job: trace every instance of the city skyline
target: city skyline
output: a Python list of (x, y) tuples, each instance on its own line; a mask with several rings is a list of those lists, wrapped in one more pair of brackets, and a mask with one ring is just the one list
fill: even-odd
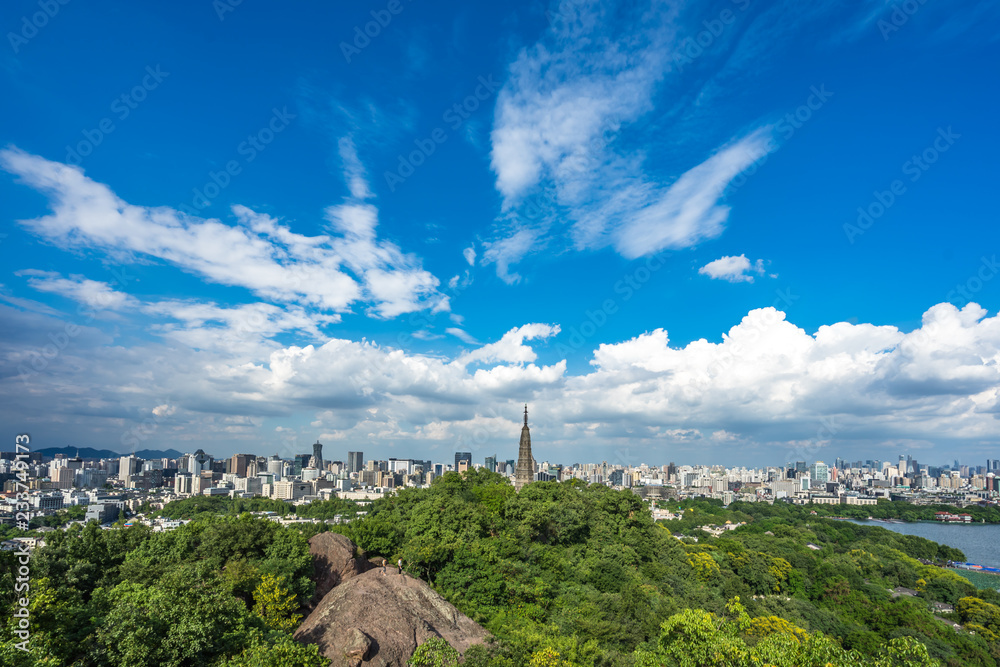
[[(681, 460), (649, 460), (637, 462), (609, 461), (575, 459), (569, 460), (548, 459), (540, 460), (530, 456), (533, 466), (540, 469), (544, 465), (566, 467), (604, 465), (617, 468), (642, 467), (657, 469), (673, 466), (763, 470), (774, 468), (806, 470), (817, 464), (840, 470), (855, 468), (881, 469), (891, 467), (914, 473), (926, 468), (960, 470), (983, 468), (984, 473), (1000, 473), (1000, 459), (988, 458), (979, 462), (954, 458), (943, 460), (918, 460), (910, 454), (886, 458), (874, 457), (847, 459), (838, 455), (827, 459), (808, 459), (746, 465), (731, 465), (721, 461)], [(484, 467), (492, 470), (491, 464), (506, 463), (514, 466), (521, 457), (525, 440), (530, 455), (530, 435), (526, 436), (527, 424), (523, 424), (517, 454), (505, 459), (501, 449), (488, 454), (485, 450), (445, 452), (444, 458), (435, 460), (412, 456), (384, 456), (363, 451), (347, 451), (343, 457), (336, 453), (320, 458), (320, 462), (341, 464), (347, 472), (358, 472), (371, 462), (409, 461), (417, 464), (431, 462), (450, 470), (460, 470), (459, 462), (468, 462), (468, 467)], [(217, 461), (232, 460), (236, 466), (236, 461), (246, 458), (270, 460), (276, 457), (287, 462), (300, 459), (315, 460), (317, 448), (323, 444), (317, 441), (309, 446), (313, 453), (303, 452), (292, 453), (295, 447), (288, 448), (283, 452), (260, 453), (240, 452), (219, 455), (199, 449), (190, 451), (168, 450), (143, 450), (121, 453), (114, 452), (113, 459), (135, 457), (144, 460), (176, 460), (203, 454)], [(52, 448), (40, 448), (50, 458), (97, 460), (109, 457), (89, 454), (83, 457), (79, 447), (73, 457), (60, 453), (52, 455)], [(110, 452), (110, 450), (92, 450), (96, 452)]]
[[(801, 460), (917, 458), (922, 461), (986, 461), (1000, 452), (1000, 299), (992, 173), (999, 142), (993, 116), (998, 92), (981, 82), (981, 65), (1000, 56), (992, 27), (1000, 9), (967, 1), (904, 12), (891, 3), (795, 5), (737, 0), (687, 7), (660, 2), (611, 4), (575, 1), (540, 4), (337, 7), (307, 3), (302, 14), (233, 3), (126, 7), (119, 14), (67, 4), (36, 27), (37, 2), (4, 6), (0, 175), (0, 424), (42, 446), (305, 454), (317, 439), (332, 451), (448, 461), (456, 450), (515, 459), (522, 404), (530, 402), (536, 460), (725, 462), (757, 467)], [(122, 44), (121, 33), (150, 35)]]

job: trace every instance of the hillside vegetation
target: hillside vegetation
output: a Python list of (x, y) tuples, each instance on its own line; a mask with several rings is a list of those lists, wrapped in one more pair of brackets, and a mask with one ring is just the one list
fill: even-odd
[[(1000, 593), (977, 589), (966, 579), (930, 563), (962, 557), (961, 552), (917, 537), (821, 518), (792, 505), (687, 503), (678, 521), (654, 523), (647, 504), (633, 493), (577, 481), (533, 483), (517, 494), (503, 476), (481, 471), (445, 475), (427, 489), (406, 489), (372, 504), (365, 515), (347, 524), (283, 527), (224, 503), (214, 509), (199, 503), (166, 507), (164, 516), (193, 516), (192, 522), (169, 533), (153, 533), (142, 526), (103, 532), (93, 525), (55, 534), (32, 559), (32, 655), (16, 651), (10, 623), (4, 627), (0, 653), (4, 665), (262, 665), (323, 665), (314, 648), (297, 645), (289, 637), (313, 592), (307, 538), (320, 529), (342, 531), (372, 558), (403, 559), (406, 567), (493, 634), (494, 642), (468, 650), (463, 663), (472, 667), (574, 667), (742, 665), (994, 666), (1000, 657)], [(410, 661), (414, 665), (454, 665), (455, 653), (439, 642), (427, 642)], [(12, 610), (15, 563), (10, 554), (1, 554), (0, 603)], [(699, 527), (728, 520), (748, 524), (715, 538)], [(932, 601), (955, 605), (946, 620), (964, 625), (958, 632), (931, 611)], [(311, 510), (324, 518), (348, 509), (335, 503)]]

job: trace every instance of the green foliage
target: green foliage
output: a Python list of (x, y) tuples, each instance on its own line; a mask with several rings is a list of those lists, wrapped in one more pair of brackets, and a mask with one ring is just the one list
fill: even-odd
[(227, 659), (219, 663), (218, 667), (326, 667), (330, 664), (329, 660), (321, 655), (316, 645), (304, 645), (295, 641), (286, 635), (273, 636), (269, 640), (265, 640), (259, 635), (255, 635), (255, 643), (238, 655)]
[(458, 667), (460, 654), (445, 640), (439, 637), (432, 637), (420, 645), (406, 664), (411, 667)]
[(253, 610), (264, 622), (268, 628), (292, 633), (303, 617), (294, 613), (298, 607), (294, 594), (282, 586), (282, 579), (270, 574), (264, 576), (253, 593), (254, 605)]
[[(95, 523), (49, 534), (47, 546), (33, 553), (31, 561), (31, 655), (13, 648), (17, 640), (6, 624), (0, 633), (0, 664), (106, 666), (247, 664), (258, 665), (326, 665), (314, 647), (300, 647), (287, 632), (295, 627), (298, 607), (312, 596), (312, 563), (304, 537), (297, 531), (250, 515), (217, 517), (205, 515), (171, 532), (155, 533), (143, 526), (102, 531)], [(5, 553), (0, 559), (0, 580), (10, 581), (17, 561)], [(249, 609), (256, 603), (257, 614)]]
[(55, 528), (59, 528), (72, 521), (82, 521), (85, 517), (87, 509), (87, 505), (75, 505), (62, 510), (57, 511), (50, 515), (32, 518), (29, 523), (30, 528), (36, 528), (42, 526)]
[(314, 501), (294, 508), (295, 513), (300, 517), (326, 520), (338, 517), (345, 521), (352, 519), (360, 512), (366, 511), (365, 506), (354, 501), (334, 497), (325, 501)]
[(102, 589), (95, 594), (96, 606), (108, 609), (96, 633), (96, 643), (114, 667), (174, 666), (209, 663), (219, 657), (238, 652), (246, 647), (248, 632), (255, 624), (243, 603), (227, 594), (217, 581), (189, 582), (190, 587), (150, 586), (125, 582), (108, 591)]
[(273, 512), (279, 515), (283, 516), (293, 512), (295, 507), (283, 501), (265, 498), (235, 498), (215, 496), (203, 496), (199, 495), (167, 503), (157, 515), (171, 520), (190, 519), (203, 515), (238, 515), (249, 512)]
[[(1000, 657), (1000, 592), (976, 589), (963, 574), (920, 561), (940, 562), (961, 553), (920, 538), (822, 517), (836, 508), (697, 500), (684, 502), (682, 519), (655, 525), (645, 502), (635, 494), (577, 481), (532, 483), (516, 494), (506, 478), (483, 470), (446, 474), (426, 489), (406, 489), (365, 506), (338, 500), (293, 508), (284, 502), (200, 497), (169, 504), (163, 516), (194, 518), (190, 524), (159, 534), (143, 526), (103, 531), (93, 524), (49, 534), (47, 546), (32, 555), (32, 654), (17, 652), (9, 624), (0, 625), (0, 663), (14, 665), (208, 665), (214, 667), (324, 665), (315, 646), (298, 645), (290, 635), (314, 591), (307, 537), (326, 528), (348, 535), (367, 557), (403, 558), (408, 572), (423, 579), (493, 634), (490, 643), (471, 647), (461, 660), (467, 667), (646, 667), (652, 665), (862, 665), (878, 667), (996, 666)], [(457, 653), (441, 639), (420, 646), (410, 665), (456, 665)], [(348, 523), (283, 527), (250, 511), (293, 512), (308, 518), (356, 517)], [(11, 610), (16, 558), (0, 552), (0, 604)], [(960, 633), (933, 617), (930, 602), (955, 602), (953, 618), (965, 627)], [(728, 522), (746, 524), (715, 538), (700, 527)], [(698, 534), (698, 544), (679, 542), (671, 533)], [(919, 590), (917, 597), (889, 593), (897, 586)], [(903, 512), (893, 504), (870, 509)]]
[(664, 665), (683, 667), (748, 667), (752, 665), (769, 665), (775, 667), (799, 667), (805, 665), (821, 665), (833, 667), (859, 667), (866, 664), (875, 667), (933, 667), (939, 664), (929, 656), (925, 647), (911, 638), (893, 639), (866, 656), (854, 651), (845, 650), (835, 641), (821, 633), (809, 634), (802, 629), (775, 617), (751, 620), (737, 598), (727, 606), (727, 616), (720, 617), (702, 610), (686, 609), (670, 617), (663, 624), (656, 646), (635, 651), (635, 667), (657, 667)]

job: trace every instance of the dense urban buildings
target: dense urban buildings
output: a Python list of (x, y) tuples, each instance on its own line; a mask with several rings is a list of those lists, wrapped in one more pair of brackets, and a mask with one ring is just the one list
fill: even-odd
[[(400, 488), (426, 486), (445, 473), (481, 467), (508, 477), (518, 491), (531, 482), (577, 480), (632, 490), (647, 498), (711, 497), (728, 504), (734, 501), (861, 505), (875, 505), (880, 499), (903, 500), (918, 504), (945, 503), (961, 507), (971, 504), (997, 501), (996, 475), (1000, 469), (999, 460), (987, 459), (982, 466), (963, 464), (929, 465), (902, 454), (897, 461), (835, 459), (833, 467), (822, 461), (799, 461), (757, 468), (710, 465), (576, 463), (537, 462), (533, 455), (526, 405), (516, 459), (499, 460), (497, 454), (485, 455), (481, 465), (473, 460), (473, 452), (455, 452), (452, 465), (412, 458), (364, 459), (362, 451), (347, 451), (346, 462), (325, 459), (318, 441), (306, 452), (267, 456), (240, 453), (219, 461), (200, 448), (180, 456), (143, 459), (133, 454), (95, 460), (59, 454), (49, 459), (38, 452), (23, 458), (32, 516), (42, 516), (76, 505), (87, 506), (86, 519), (107, 524), (151, 499), (160, 504), (173, 499), (201, 495), (243, 498), (266, 497), (297, 504), (332, 498), (371, 500)], [(0, 475), (7, 501), (0, 505), (0, 523), (14, 523), (14, 494), (18, 480), (14, 453), (0, 454)], [(967, 522), (967, 513), (941, 513), (938, 521)]]

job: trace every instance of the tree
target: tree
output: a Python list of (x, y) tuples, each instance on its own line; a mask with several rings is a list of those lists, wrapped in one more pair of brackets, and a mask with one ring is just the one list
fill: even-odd
[(459, 653), (447, 641), (440, 637), (431, 637), (418, 647), (407, 663), (411, 667), (456, 667), (460, 657)]
[(165, 587), (123, 583), (111, 590), (100, 589), (94, 593), (97, 607), (108, 609), (95, 638), (100, 652), (107, 656), (107, 662), (113, 667), (179, 667), (183, 665), (210, 664), (218, 658), (242, 651), (250, 642), (254, 619), (241, 601), (226, 594), (218, 581), (188, 581), (186, 587)]
[(263, 637), (257, 636), (252, 646), (246, 649), (241, 653), (219, 664), (219, 667), (326, 667), (330, 664), (329, 660), (320, 654), (318, 646), (311, 644), (304, 645), (297, 642), (286, 635), (279, 635), (269, 643)]
[(287, 632), (292, 632), (298, 626), (302, 616), (294, 613), (298, 608), (295, 595), (282, 586), (283, 580), (267, 573), (262, 579), (253, 594), (254, 602), (254, 611), (265, 623), (270, 628)]

